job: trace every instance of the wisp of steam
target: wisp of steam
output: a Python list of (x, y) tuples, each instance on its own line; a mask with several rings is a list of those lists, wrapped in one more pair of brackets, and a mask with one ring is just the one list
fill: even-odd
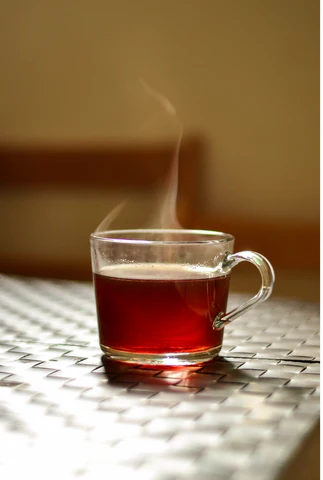
[[(164, 112), (175, 121), (179, 133), (175, 144), (174, 153), (169, 172), (166, 179), (165, 186), (160, 204), (158, 217), (157, 214), (152, 222), (146, 228), (178, 229), (182, 228), (177, 218), (176, 208), (178, 189), (179, 155), (180, 148), (183, 136), (183, 126), (178, 117), (177, 112), (174, 106), (164, 95), (153, 88), (144, 80), (140, 78), (140, 82), (145, 91), (159, 103), (162, 108), (160, 115)], [(108, 214), (95, 230), (97, 232), (107, 231), (118, 217), (128, 201), (124, 200), (111, 211)]]
[(179, 119), (174, 105), (162, 94), (154, 89), (141, 78), (141, 83), (147, 92), (149, 94), (160, 103), (165, 112), (175, 119), (178, 125), (179, 131), (178, 138), (176, 142), (173, 160), (171, 164), (166, 190), (160, 213), (160, 226), (164, 229), (171, 229), (182, 228), (177, 218), (176, 207), (178, 188), (179, 157), (179, 153), (183, 135), (183, 126)]

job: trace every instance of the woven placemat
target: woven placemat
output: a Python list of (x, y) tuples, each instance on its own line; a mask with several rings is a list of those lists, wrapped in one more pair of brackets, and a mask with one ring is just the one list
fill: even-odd
[[(171, 369), (151, 368), (118, 364), (105, 359), (99, 349), (94, 299), (92, 286), (85, 283), (14, 278), (2, 275), (0, 296), (0, 433), (2, 441), (0, 461), (0, 474), (7, 479), (22, 475), (32, 478), (76, 478), (82, 480), (117, 474), (140, 480), (209, 479), (225, 480), (275, 479), (301, 446), (319, 420), (319, 305), (287, 300), (269, 300), (226, 327), (224, 345), (219, 359), (204, 366)], [(246, 298), (242, 295), (231, 295), (230, 304), (238, 304)]]

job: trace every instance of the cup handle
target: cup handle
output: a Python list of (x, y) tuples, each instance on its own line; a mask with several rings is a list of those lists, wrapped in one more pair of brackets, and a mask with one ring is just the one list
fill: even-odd
[(251, 263), (257, 267), (260, 273), (262, 280), (262, 284), (258, 293), (253, 297), (239, 306), (227, 313), (220, 312), (215, 318), (212, 325), (214, 330), (222, 328), (242, 314), (246, 312), (253, 307), (259, 302), (265, 301), (271, 294), (274, 286), (275, 276), (273, 268), (269, 261), (262, 255), (258, 253), (250, 251), (243, 251), (234, 254), (226, 253), (222, 263), (222, 269), (224, 274), (228, 273), (234, 267), (241, 262), (246, 261)]

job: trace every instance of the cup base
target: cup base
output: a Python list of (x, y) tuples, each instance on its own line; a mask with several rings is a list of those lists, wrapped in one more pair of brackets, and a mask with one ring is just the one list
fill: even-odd
[(210, 361), (217, 357), (221, 349), (222, 345), (205, 350), (196, 352), (184, 353), (178, 353), (148, 354), (117, 350), (100, 344), (101, 349), (109, 359), (121, 362), (133, 364), (152, 365), (175, 366), (185, 366), (194, 365)]

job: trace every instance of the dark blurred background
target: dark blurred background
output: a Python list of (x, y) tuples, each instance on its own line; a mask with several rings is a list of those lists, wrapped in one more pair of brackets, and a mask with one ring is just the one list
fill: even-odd
[[(91, 279), (88, 237), (111, 209), (126, 198), (127, 203), (119, 226), (142, 227), (158, 215), (159, 203), (154, 201), (166, 194), (167, 172), (172, 161), (180, 121), (185, 129), (180, 156), (178, 215), (183, 226), (229, 231), (237, 236), (236, 249), (253, 249), (269, 257), (277, 273), (275, 295), (317, 300), (319, 295), (319, 0), (212, 0), (109, 1), (47, 2), (17, 0), (0, 4), (0, 45), (2, 73), (0, 77), (0, 159), (2, 166), (0, 201), (1, 228), (0, 265), (3, 272), (18, 274), (77, 279)], [(258, 273), (243, 264), (233, 271), (233, 288), (240, 291), (255, 291), (259, 283)], [(141, 85), (140, 78), (167, 97), (176, 108), (177, 116), (172, 115)]]

